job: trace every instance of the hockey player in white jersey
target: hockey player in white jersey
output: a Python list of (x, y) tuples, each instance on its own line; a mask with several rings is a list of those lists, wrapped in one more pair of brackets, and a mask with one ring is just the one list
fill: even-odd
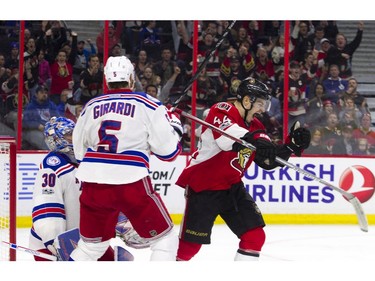
[[(36, 177), (36, 181), (33, 194), (32, 226), (29, 238), (29, 248), (57, 256), (62, 260), (67, 259), (59, 249), (56, 249), (56, 236), (63, 236), (58, 240), (67, 247), (73, 236), (74, 232), (79, 227), (79, 197), (81, 193), (81, 183), (77, 180), (75, 176), (77, 165), (74, 155), (72, 143), (72, 134), (75, 124), (72, 120), (62, 117), (52, 117), (50, 121), (46, 123), (44, 133), (46, 143), (50, 150), (41, 163)], [(116, 228), (118, 234), (122, 234), (122, 239), (129, 246), (135, 248), (143, 246), (147, 246), (138, 239), (136, 233), (128, 226), (123, 227), (127, 221), (126, 217), (122, 216)], [(117, 260), (118, 256), (114, 257), (114, 252), (110, 246), (100, 260)], [(132, 255), (124, 249), (118, 249), (118, 253), (126, 254), (127, 260), (132, 259)], [(64, 238), (63, 233), (69, 235), (66, 242), (59, 240)], [(34, 255), (36, 261), (46, 260)], [(120, 256), (119, 260), (123, 260)]]
[(137, 93), (133, 92), (135, 81), (134, 67), (128, 58), (124, 56), (108, 58), (104, 71), (107, 84), (109, 90), (107, 94), (90, 100), (84, 107), (78, 120), (73, 135), (73, 141), (76, 158), (80, 163), (76, 176), (82, 183), (80, 231), (80, 240), (77, 247), (71, 254), (71, 260), (97, 260), (109, 245), (112, 231), (116, 224), (119, 212), (123, 212), (128, 218), (139, 235), (151, 242), (151, 260), (175, 260), (176, 256), (178, 240), (170, 215), (160, 196), (152, 187), (150, 176), (149, 158), (151, 153), (163, 161), (172, 161), (181, 153), (180, 136), (183, 129), (178, 118), (172, 114), (156, 99), (144, 93)]

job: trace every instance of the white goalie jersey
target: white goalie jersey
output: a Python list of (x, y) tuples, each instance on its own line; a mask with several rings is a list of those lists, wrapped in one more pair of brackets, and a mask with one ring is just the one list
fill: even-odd
[(135, 182), (149, 175), (149, 159), (151, 152), (164, 162), (174, 160), (181, 151), (181, 146), (179, 142), (179, 136), (170, 124), (167, 114), (167, 109), (159, 101), (144, 93), (120, 92), (109, 91), (109, 94), (92, 99), (87, 103), (78, 119), (73, 135), (73, 144), (76, 158), (80, 163), (76, 176), (82, 181), (112, 184), (121, 184)]
[(32, 225), (29, 246), (36, 250), (45, 248), (49, 245), (52, 245), (55, 237), (64, 231), (79, 227), (79, 199), (81, 183), (75, 178), (76, 166), (70, 162), (68, 157), (62, 153), (50, 152), (46, 156), (40, 165), (33, 193)]

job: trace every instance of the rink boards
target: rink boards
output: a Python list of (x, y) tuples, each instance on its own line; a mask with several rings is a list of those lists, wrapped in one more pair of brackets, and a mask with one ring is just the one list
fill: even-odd
[[(287, 167), (266, 171), (253, 164), (243, 178), (246, 188), (256, 201), (268, 224), (356, 224), (357, 222), (353, 207), (340, 193)], [(334, 186), (342, 188), (358, 197), (368, 218), (369, 224), (375, 224), (375, 158), (345, 158), (291, 157), (289, 162), (313, 174)], [(164, 162), (151, 155), (150, 163), (152, 183), (154, 187), (163, 199), (170, 212), (175, 223), (178, 224), (181, 220), (184, 207), (184, 189), (175, 185), (176, 180), (188, 161), (188, 155), (183, 155), (173, 162)], [(46, 153), (23, 153), (17, 155), (17, 227), (30, 227), (31, 221), (32, 197), (36, 174), (40, 163)], [(216, 223), (222, 223), (219, 218)]]

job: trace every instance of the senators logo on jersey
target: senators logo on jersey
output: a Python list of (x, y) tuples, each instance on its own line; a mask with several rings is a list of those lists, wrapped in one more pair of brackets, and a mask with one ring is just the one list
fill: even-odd
[(231, 166), (237, 170), (242, 173), (245, 168), (246, 168), (252, 154), (252, 150), (248, 148), (244, 148), (238, 152), (238, 158), (234, 158), (231, 162)]

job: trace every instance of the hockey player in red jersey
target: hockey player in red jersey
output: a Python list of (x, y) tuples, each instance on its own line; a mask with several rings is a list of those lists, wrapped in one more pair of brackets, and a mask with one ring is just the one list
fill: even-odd
[(142, 237), (150, 242), (151, 260), (175, 260), (178, 243), (178, 237), (168, 211), (159, 195), (153, 188), (150, 177), (149, 160), (151, 152), (162, 161), (172, 161), (181, 153), (180, 136), (182, 129), (181, 123), (177, 117), (168, 113), (167, 109), (156, 99), (144, 93), (137, 93), (133, 92), (135, 81), (134, 67), (126, 56), (108, 57), (104, 72), (109, 91), (104, 95), (92, 99), (85, 105), (77, 122), (73, 135), (74, 152), (77, 159), (80, 163), (76, 176), (82, 183), (82, 193), (80, 199), (80, 239), (77, 247), (71, 254), (71, 260), (97, 260), (104, 252), (110, 243), (119, 213), (122, 212), (131, 222), (135, 231)]
[(220, 215), (225, 222), (240, 241), (234, 260), (244, 261), (258, 260), (263, 245), (265, 241), (264, 222), (261, 212), (251, 196), (246, 190), (242, 181), (243, 174), (253, 161), (259, 166), (268, 170), (273, 169), (281, 165), (275, 160), (276, 156), (288, 160), (292, 153), (298, 156), (310, 145), (310, 133), (307, 129), (299, 127), (297, 123), (293, 126), (285, 144), (277, 146), (272, 143), (257, 115), (265, 112), (267, 103), (270, 98), (269, 90), (265, 84), (252, 78), (247, 78), (241, 82), (237, 90), (237, 100), (233, 103), (221, 102), (212, 106), (205, 121), (238, 138), (242, 139), (256, 147), (256, 152), (208, 128), (204, 128), (201, 135), (200, 147), (193, 155), (188, 165), (183, 171), (175, 184), (185, 188), (185, 194), (186, 202), (183, 220), (180, 227), (179, 246), (176, 260), (187, 261), (194, 257), (199, 251), (203, 244), (210, 244), (211, 231), (216, 218)]

